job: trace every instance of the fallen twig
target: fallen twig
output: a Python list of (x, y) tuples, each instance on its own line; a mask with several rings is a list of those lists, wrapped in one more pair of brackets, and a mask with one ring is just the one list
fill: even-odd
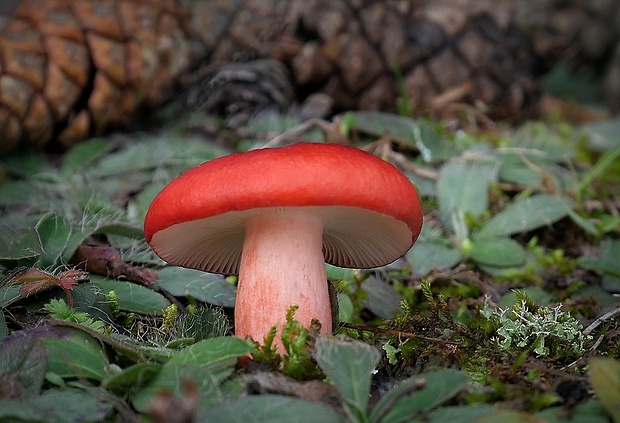
[(460, 346), (463, 345), (458, 342), (429, 337), (424, 336), (411, 333), (394, 330), (385, 329), (354, 324), (352, 323), (341, 322), (339, 326), (345, 327), (351, 329), (364, 331), (371, 332), (393, 336), (397, 336), (403, 338), (414, 339), (418, 339), (440, 344)]
[(606, 313), (605, 313), (599, 317), (586, 328), (584, 329), (583, 333), (584, 335), (588, 335), (590, 333), (595, 329), (601, 324), (607, 320), (610, 319), (620, 313), (620, 308), (616, 308), (616, 309), (610, 311)]

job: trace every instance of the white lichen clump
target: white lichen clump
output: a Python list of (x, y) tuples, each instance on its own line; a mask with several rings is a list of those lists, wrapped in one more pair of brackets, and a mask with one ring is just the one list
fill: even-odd
[(499, 308), (492, 313), (493, 318), (497, 318), (499, 322), (496, 340), (500, 348), (507, 350), (515, 347), (519, 349), (530, 348), (537, 356), (545, 356), (568, 353), (578, 355), (584, 352), (584, 343), (592, 338), (583, 334), (583, 326), (573, 317), (568, 313), (561, 310), (561, 305), (552, 308), (546, 307), (538, 307), (534, 313), (529, 309), (526, 301), (522, 300), (514, 306), (504, 309)]

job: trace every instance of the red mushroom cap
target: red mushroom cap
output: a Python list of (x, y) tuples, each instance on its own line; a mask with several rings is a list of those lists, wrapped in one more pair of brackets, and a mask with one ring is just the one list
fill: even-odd
[(291, 146), (256, 150), (235, 154), (212, 160), (187, 171), (167, 185), (152, 202), (145, 219), (144, 229), (146, 240), (160, 257), (172, 264), (217, 273), (233, 274), (238, 272), (246, 220), (264, 210), (295, 208), (301, 208), (320, 217), (324, 222), (323, 247), (326, 262), (342, 267), (367, 268), (388, 264), (403, 255), (413, 244), (420, 233), (423, 217), (419, 198), (415, 188), (408, 178), (391, 164), (359, 149), (334, 144), (300, 143)]

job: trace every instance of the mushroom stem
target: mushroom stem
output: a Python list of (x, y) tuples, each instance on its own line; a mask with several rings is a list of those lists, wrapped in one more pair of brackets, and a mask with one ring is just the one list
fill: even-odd
[(285, 323), (286, 311), (293, 305), (299, 306), (294, 318), (305, 327), (309, 327), (313, 318), (321, 322), (321, 333), (331, 333), (332, 323), (330, 300), (322, 246), (323, 224), (319, 218), (303, 212), (284, 209), (262, 212), (251, 218), (247, 223), (240, 265), (239, 281), (235, 307), (235, 332), (237, 336), (244, 337), (251, 336), (254, 341), (261, 342), (274, 325), (279, 326), (276, 341), (279, 353), (283, 352), (280, 336), (281, 331)]

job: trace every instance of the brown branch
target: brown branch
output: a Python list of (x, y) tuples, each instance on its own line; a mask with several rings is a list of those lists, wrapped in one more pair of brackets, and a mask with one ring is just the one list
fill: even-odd
[(364, 331), (393, 336), (397, 336), (403, 338), (414, 339), (418, 339), (440, 344), (461, 346), (461, 344), (455, 341), (452, 341), (435, 338), (428, 337), (407, 332), (379, 328), (367, 326), (359, 325), (351, 323), (341, 322), (340, 326), (356, 330)]

